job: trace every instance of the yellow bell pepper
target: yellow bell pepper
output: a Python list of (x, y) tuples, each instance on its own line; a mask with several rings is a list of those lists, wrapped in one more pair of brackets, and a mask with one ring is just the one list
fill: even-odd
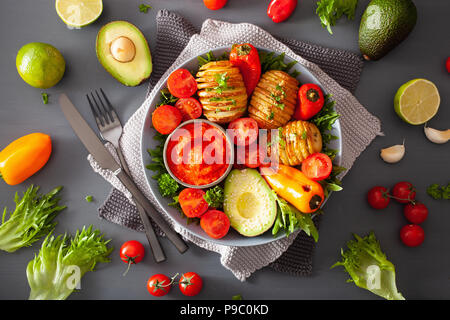
[(289, 166), (279, 164), (278, 171), (270, 167), (260, 167), (261, 174), (273, 190), (282, 198), (291, 204), (303, 213), (311, 213), (317, 211), (324, 200), (324, 192), (322, 187), (319, 183), (308, 178), (299, 170)]
[(32, 133), (15, 140), (0, 152), (0, 174), (5, 182), (10, 185), (17, 185), (27, 179), (41, 169), (47, 162), (51, 154), (52, 148), (51, 137), (42, 133)]

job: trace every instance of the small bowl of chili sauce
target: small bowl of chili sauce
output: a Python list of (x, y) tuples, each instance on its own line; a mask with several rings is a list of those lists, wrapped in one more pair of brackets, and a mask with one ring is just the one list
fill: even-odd
[(233, 145), (222, 127), (210, 121), (203, 119), (194, 119), (181, 123), (168, 137), (164, 146), (163, 157), (164, 163), (169, 174), (180, 184), (186, 187), (195, 188), (208, 188), (218, 184), (226, 177), (232, 168), (234, 157), (234, 150)]

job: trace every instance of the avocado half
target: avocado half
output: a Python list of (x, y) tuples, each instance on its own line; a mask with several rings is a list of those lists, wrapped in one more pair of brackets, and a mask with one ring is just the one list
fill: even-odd
[(147, 42), (141, 31), (134, 25), (126, 21), (113, 21), (103, 26), (98, 33), (96, 41), (96, 52), (98, 59), (104, 68), (116, 79), (121, 83), (127, 86), (137, 86), (149, 77), (152, 71), (152, 60), (150, 50)]
[(271, 189), (267, 183), (257, 170), (253, 169), (247, 169), (241, 170), (235, 169), (230, 172), (226, 179), (224, 191), (225, 195), (224, 202), (224, 212), (229, 217), (231, 226), (242, 235), (249, 237), (257, 236), (263, 233), (272, 227), (277, 215), (277, 208), (276, 201)]
[(383, 57), (405, 39), (413, 29), (417, 20), (417, 8), (411, 0), (372, 0), (368, 5), (362, 16), (359, 31), (359, 44), (360, 50), (366, 60), (377, 60)]

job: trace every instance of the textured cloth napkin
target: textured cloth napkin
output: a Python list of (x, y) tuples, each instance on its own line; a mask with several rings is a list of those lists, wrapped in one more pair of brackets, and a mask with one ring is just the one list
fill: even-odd
[[(349, 170), (358, 156), (380, 132), (380, 121), (366, 110), (350, 92), (355, 91), (363, 65), (362, 59), (357, 55), (348, 51), (331, 49), (292, 40), (275, 38), (257, 26), (245, 23), (235, 24), (208, 19), (203, 23), (200, 34), (187, 20), (176, 14), (163, 10), (157, 14), (157, 40), (154, 58), (154, 67), (146, 100), (125, 125), (121, 145), (134, 180), (157, 209), (183, 238), (203, 248), (220, 254), (222, 265), (228, 269), (239, 279), (243, 281), (258, 269), (269, 266), (276, 270), (296, 275), (309, 275), (312, 271), (312, 255), (314, 247), (314, 241), (303, 232), (297, 232), (288, 237), (267, 244), (250, 247), (236, 247), (213, 244), (198, 238), (187, 232), (175, 224), (154, 199), (154, 195), (147, 185), (145, 175), (140, 163), (140, 134), (149, 104), (158, 92), (152, 88), (158, 87), (162, 80), (186, 60), (217, 47), (230, 46), (236, 43), (250, 42), (257, 47), (262, 47), (278, 52), (284, 52), (310, 70), (317, 78), (327, 92), (333, 95), (337, 110), (341, 115), (340, 121), (342, 133), (342, 165)], [(128, 192), (111, 172), (100, 168), (93, 158), (88, 157), (93, 169), (115, 186), (105, 202), (99, 210), (100, 217), (135, 230), (144, 231), (139, 216)], [(110, 151), (115, 155), (113, 149), (109, 146)], [(320, 219), (314, 219), (317, 224)]]

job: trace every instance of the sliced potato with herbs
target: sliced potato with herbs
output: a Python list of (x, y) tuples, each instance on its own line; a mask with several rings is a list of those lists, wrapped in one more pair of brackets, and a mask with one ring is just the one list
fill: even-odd
[(299, 82), (294, 78), (285, 72), (278, 70), (270, 70), (263, 74), (252, 96), (249, 107), (249, 116), (256, 120), (260, 128), (267, 129), (275, 129), (286, 124), (291, 118), (294, 112), (297, 102), (297, 95)]
[[(310, 122), (298, 120), (290, 122), (283, 127), (279, 128), (278, 147), (278, 151), (280, 162), (285, 165), (295, 166), (299, 165), (310, 155), (314, 153), (322, 151), (322, 139), (321, 134), (317, 126)], [(274, 148), (269, 148), (269, 156), (273, 149)]]
[(246, 88), (241, 74), (238, 68), (233, 66), (229, 61), (212, 61), (201, 66), (199, 71), (196, 75), (196, 79), (198, 87), (198, 96), (203, 108), (203, 113), (208, 120), (218, 123), (228, 123), (242, 116), (247, 111), (247, 97)]

